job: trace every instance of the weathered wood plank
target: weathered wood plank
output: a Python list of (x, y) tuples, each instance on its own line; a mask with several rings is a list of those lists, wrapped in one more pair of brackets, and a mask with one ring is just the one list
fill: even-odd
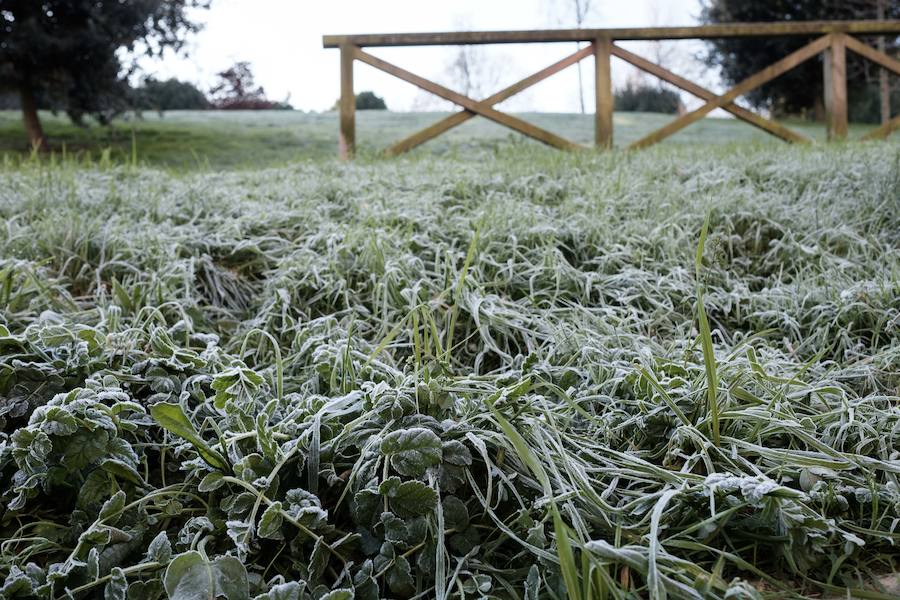
[[(900, 62), (884, 53), (862, 42), (851, 36), (842, 34), (846, 47), (857, 54), (877, 64), (887, 71), (880, 72), (890, 71), (897, 75), (900, 75)], [(866, 140), (883, 139), (888, 137), (892, 133), (900, 128), (900, 115), (889, 119), (879, 127), (863, 136), (861, 139)]]
[[(612, 48), (613, 55), (652, 75), (677, 87), (703, 100), (711, 101), (719, 97), (714, 93), (693, 82), (675, 74), (661, 66), (635, 54), (615, 44)], [(786, 141), (798, 143), (811, 143), (812, 140), (782, 125), (743, 108), (733, 103), (729, 103), (721, 108), (742, 120)]]
[[(769, 119), (736, 105), (733, 100), (820, 53), (825, 52), (825, 84), (829, 139), (841, 139), (847, 136), (846, 49), (850, 50), (899, 75), (900, 61), (850, 36), (900, 33), (900, 20), (879, 21), (826, 21), (724, 24), (692, 27), (465, 32), (323, 36), (325, 47), (341, 47), (340, 155), (347, 160), (355, 153), (355, 98), (353, 88), (353, 60), (359, 60), (459, 105), (464, 109), (392, 145), (385, 153), (398, 155), (478, 115), (557, 148), (579, 149), (583, 147), (517, 118), (494, 109), (494, 105), (593, 53), (595, 57), (595, 89), (596, 93), (595, 140), (598, 147), (612, 147), (612, 90), (609, 63), (610, 56), (616, 56), (706, 101), (704, 105), (632, 144), (630, 148), (641, 148), (658, 142), (702, 118), (717, 108), (722, 108), (744, 121), (787, 141), (807, 143), (811, 140)], [(592, 45), (481, 101), (474, 100), (362, 51), (360, 46), (391, 46), (568, 42), (591, 41)], [(630, 40), (809, 35), (825, 34), (806, 46), (739, 83), (724, 94), (718, 95), (614, 44), (612, 40)], [(900, 117), (896, 117), (867, 134), (862, 139), (882, 138), (900, 128)]]
[(850, 36), (842, 35), (847, 48), (856, 53), (879, 65), (895, 74), (900, 75), (900, 60), (895, 59), (880, 51)]
[(437, 122), (402, 139), (384, 150), (384, 154), (388, 156), (395, 156), (409, 151), (417, 147), (476, 116), (476, 114), (465, 110), (453, 114)]
[(845, 36), (831, 35), (831, 45), (825, 50), (824, 63), (824, 84), (827, 136), (829, 140), (839, 140), (846, 139), (848, 131), (847, 77), (846, 72), (846, 51)]
[(612, 40), (608, 37), (599, 37), (594, 41), (595, 69), (595, 143), (598, 148), (605, 149), (613, 148), (613, 120), (614, 102), (612, 86), (611, 65)]
[[(593, 47), (586, 47), (490, 96), (481, 102), (489, 107), (501, 102), (593, 54)], [(392, 156), (408, 151), (461, 124), (476, 116), (475, 112), (464, 110), (447, 117), (422, 130), (415, 133), (394, 144), (386, 150), (385, 154)]]
[(480, 115), (543, 143), (562, 149), (570, 150), (583, 149), (583, 146), (578, 145), (552, 133), (513, 116), (503, 113), (429, 80), (421, 77), (365, 52), (357, 48), (354, 54), (356, 59), (396, 77)]
[(355, 98), (353, 78), (353, 65), (355, 49), (352, 45), (341, 45), (341, 94), (339, 104), (340, 120), (339, 157), (344, 160), (352, 159), (355, 153)]
[(565, 42), (591, 42), (599, 37), (608, 37), (614, 40), (649, 40), (694, 39), (804, 35), (822, 35), (835, 32), (865, 35), (900, 33), (900, 20), (862, 20), (858, 21), (825, 21), (746, 23), (738, 23), (681, 27), (622, 28), (598, 29), (570, 29), (422, 33), (365, 34), (357, 35), (323, 35), (323, 45), (327, 48), (336, 48), (345, 43), (362, 47), (387, 46), (445, 45)]
[(701, 107), (683, 115), (667, 125), (631, 144), (629, 148), (643, 148), (659, 142), (702, 118), (717, 108), (723, 108), (742, 95), (777, 77), (822, 52), (831, 45), (832, 39), (831, 34), (821, 37), (742, 81), (724, 94), (709, 101)]
[(900, 129), (900, 115), (898, 115), (889, 120), (888, 122), (869, 132), (860, 138), (863, 140), (868, 140), (885, 139), (893, 132)]

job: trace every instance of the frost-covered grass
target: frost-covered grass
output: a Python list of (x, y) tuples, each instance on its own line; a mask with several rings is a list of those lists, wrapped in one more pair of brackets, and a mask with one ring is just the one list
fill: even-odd
[(527, 146), (503, 152), (342, 165), (328, 160), (266, 170), (177, 176), (142, 168), (81, 168), (34, 163), (0, 172), (0, 490), (0, 597), (87, 597), (172, 598), (380, 598), (741, 598), (833, 595), (891, 599), (877, 579), (896, 570), (900, 531), (900, 155), (894, 146), (872, 144), (825, 148), (732, 148), (718, 155), (694, 146), (632, 154), (562, 154)]
[[(68, 159), (82, 162), (137, 163), (179, 171), (242, 169), (281, 166), (300, 160), (333, 160), (337, 151), (338, 118), (336, 113), (305, 113), (296, 111), (171, 111), (162, 116), (146, 111), (140, 120), (130, 116), (116, 120), (111, 128), (99, 127), (81, 128), (71, 125), (64, 116), (42, 115), (56, 159), (65, 151)], [(448, 155), (465, 160), (472, 151), (506, 152), (537, 144), (510, 130), (477, 117), (422, 146), (416, 153), (424, 155)], [(390, 144), (441, 119), (445, 113), (394, 113), (382, 111), (357, 111), (357, 138), (361, 158), (371, 157)], [(777, 150), (785, 143), (734, 119), (710, 118), (693, 125), (665, 141), (663, 145), (711, 144), (716, 147), (752, 143)], [(590, 146), (594, 139), (592, 114), (520, 114), (525, 119), (579, 143)], [(28, 157), (28, 147), (20, 113), (0, 110), (0, 160), (15, 164)], [(615, 118), (616, 144), (626, 145), (672, 120), (673, 116), (651, 113), (616, 113)], [(821, 140), (824, 136), (824, 126), (812, 123), (788, 123), (811, 138)], [(857, 137), (872, 126), (854, 125), (850, 133)]]

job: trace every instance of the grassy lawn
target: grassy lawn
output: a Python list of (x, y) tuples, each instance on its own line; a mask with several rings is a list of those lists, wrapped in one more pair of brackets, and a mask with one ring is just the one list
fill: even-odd
[[(112, 127), (75, 128), (66, 118), (42, 114), (55, 154), (65, 153), (99, 161), (106, 149), (114, 162), (129, 162), (135, 150), (139, 163), (180, 170), (234, 168), (253, 168), (282, 165), (300, 160), (329, 159), (336, 154), (338, 125), (336, 113), (262, 112), (173, 111), (161, 117), (155, 113), (144, 113), (143, 118), (118, 119)], [(442, 155), (537, 144), (520, 135), (484, 119), (476, 118), (421, 147), (415, 154)], [(358, 141), (361, 157), (373, 156), (391, 143), (440, 119), (441, 113), (395, 113), (379, 111), (359, 111), (357, 117)], [(757, 144), (780, 147), (782, 142), (742, 122), (731, 119), (706, 119), (669, 138), (664, 145), (703, 143), (720, 145)], [(520, 114), (525, 119), (586, 146), (593, 143), (593, 118), (590, 114)], [(646, 113), (619, 113), (614, 116), (617, 145), (628, 144), (671, 120), (671, 116)], [(0, 156), (19, 161), (28, 148), (20, 115), (11, 111), (0, 111)], [(814, 124), (790, 124), (812, 139), (824, 138), (824, 127)], [(853, 126), (852, 136), (870, 129), (866, 126)]]
[[(0, 138), (9, 157), (0, 168), (0, 508), (0, 598), (125, 598), (153, 600), (196, 598), (335, 600), (391, 598), (620, 599), (897, 598), (900, 496), (900, 150), (895, 142), (794, 147), (771, 142), (733, 121), (706, 121), (665, 145), (637, 153), (563, 153), (519, 140), (477, 121), (407, 158), (367, 160), (387, 142), (437, 117), (433, 115), (360, 114), (361, 161), (343, 164), (334, 158), (335, 116), (288, 113), (150, 115), (133, 123), (139, 164), (131, 164), (131, 124), (83, 131), (47, 118), (53, 142), (93, 160), (22, 160), (16, 115), (3, 113)], [(591, 139), (590, 118), (542, 114), (533, 120), (583, 142)], [(620, 141), (632, 140), (665, 120), (657, 115), (616, 115)]]

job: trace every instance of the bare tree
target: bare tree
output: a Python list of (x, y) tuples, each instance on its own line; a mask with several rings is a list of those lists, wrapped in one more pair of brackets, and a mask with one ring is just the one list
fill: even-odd
[[(461, 93), (471, 98), (482, 99), (494, 92), (500, 81), (504, 69), (501, 62), (495, 56), (489, 55), (484, 46), (464, 45), (458, 47), (455, 53), (446, 66), (446, 75), (451, 86)], [(466, 17), (456, 17), (456, 28), (460, 30), (473, 30), (473, 25)]]
[[(563, 23), (570, 24), (574, 24), (577, 29), (582, 29), (595, 8), (593, 0), (550, 0), (550, 8), (556, 15), (558, 20)], [(583, 115), (586, 111), (585, 106), (583, 77), (582, 68), (582, 64), (580, 60), (577, 65), (579, 93), (579, 102), (580, 110)], [(581, 48), (581, 41), (577, 44), (580, 51)]]
[[(710, 77), (704, 65), (699, 65), (685, 48), (685, 42), (676, 42), (660, 40), (655, 40), (642, 43), (647, 50), (648, 59), (669, 71), (685, 73), (693, 71), (690, 75), (691, 79), (698, 81)], [(663, 27), (673, 25), (673, 19), (665, 0), (650, 0), (648, 4), (649, 27)], [(681, 110), (686, 106), (684, 95), (680, 90), (653, 77), (649, 77), (659, 89), (668, 89), (678, 93), (682, 99)], [(633, 86), (637, 82), (645, 83), (647, 77), (645, 73), (638, 71), (638, 76), (629, 76), (629, 81)]]
[[(445, 86), (473, 99), (480, 100), (496, 92), (501, 84), (503, 71), (508, 71), (511, 61), (509, 57), (488, 54), (483, 46), (463, 45), (457, 47), (444, 63), (443, 73), (435, 79)], [(413, 101), (412, 109), (416, 111), (448, 110), (453, 108), (454, 104), (426, 92), (420, 92)]]
[[(879, 89), (881, 117), (882, 124), (887, 124), (891, 117), (890, 94), (890, 90), (887, 70), (882, 67), (879, 71)], [(885, 16), (887, 0), (877, 0), (877, 20), (884, 20)], [(881, 35), (878, 39), (878, 50), (884, 53), (886, 50), (886, 43), (885, 36)]]
[(462, 94), (471, 98), (481, 99), (494, 92), (499, 83), (501, 72), (500, 65), (489, 57), (482, 46), (466, 45), (459, 47), (453, 58), (447, 65), (447, 75), (452, 86)]
[[(483, 46), (469, 45), (461, 45), (456, 48), (445, 64), (443, 75), (440, 79), (445, 85), (468, 97), (479, 100), (497, 91), (504, 70), (509, 70), (510, 58), (488, 54)], [(414, 102), (414, 106), (426, 109), (447, 108), (451, 106), (447, 102), (431, 97), (420, 97)], [(472, 30), (472, 24), (466, 19), (458, 17), (455, 21), (455, 28), (460, 31)]]
[[(583, 27), (585, 21), (591, 10), (592, 0), (572, 0), (576, 26), (579, 29)], [(577, 65), (579, 92), (580, 109), (582, 114), (586, 112), (585, 108), (584, 91), (582, 67), (582, 63), (580, 60)], [(579, 42), (578, 46), (580, 50), (581, 45)]]
[[(668, 70), (672, 70), (674, 64), (680, 61), (680, 57), (676, 47), (670, 42), (660, 40), (646, 41), (652, 61)], [(649, 26), (654, 27), (662, 27), (669, 24), (670, 19), (668, 13), (658, 0), (655, 0), (650, 3), (649, 8), (650, 21)], [(662, 87), (662, 82), (660, 81), (658, 86)]]

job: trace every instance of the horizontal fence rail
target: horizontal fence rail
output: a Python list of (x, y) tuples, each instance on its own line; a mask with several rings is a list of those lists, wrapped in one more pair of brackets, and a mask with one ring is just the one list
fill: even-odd
[[(848, 133), (846, 51), (850, 50), (894, 74), (900, 74), (900, 62), (854, 37), (900, 33), (900, 21), (825, 21), (725, 24), (689, 27), (598, 29), (339, 35), (325, 35), (323, 41), (324, 48), (340, 48), (341, 80), (339, 154), (346, 160), (355, 154), (355, 99), (353, 79), (354, 61), (360, 61), (458, 105), (463, 109), (390, 146), (384, 153), (394, 155), (405, 152), (476, 116), (481, 116), (548, 145), (569, 151), (585, 147), (496, 109), (495, 105), (590, 56), (595, 57), (595, 146), (604, 149), (611, 148), (613, 140), (613, 104), (611, 58), (616, 57), (704, 101), (701, 107), (679, 116), (669, 124), (631, 144), (630, 148), (643, 148), (661, 141), (718, 109), (723, 109), (737, 118), (781, 139), (793, 143), (811, 143), (810, 139), (774, 121), (735, 104), (736, 99), (813, 58), (823, 54), (827, 139), (845, 139)], [(364, 51), (363, 47), (537, 43), (588, 42), (588, 46), (559, 60), (528, 77), (482, 100), (473, 99), (406, 70)], [(616, 41), (699, 39), (713, 39), (733, 37), (784, 37), (788, 36), (815, 38), (801, 48), (744, 80), (720, 95), (617, 45)], [(885, 138), (900, 127), (900, 115), (867, 134), (864, 139)]]
[(770, 23), (741, 23), (680, 27), (590, 29), (564, 29), (507, 31), (372, 34), (323, 36), (324, 48), (339, 48), (343, 43), (364, 47), (389, 46), (464, 45), (489, 44), (573, 42), (591, 42), (599, 37), (606, 37), (620, 41), (652, 40), (705, 39), (736, 37), (769, 37), (845, 33), (859, 35), (870, 35), (898, 33), (900, 21), (884, 21), (862, 20), (858, 21), (815, 21)]

